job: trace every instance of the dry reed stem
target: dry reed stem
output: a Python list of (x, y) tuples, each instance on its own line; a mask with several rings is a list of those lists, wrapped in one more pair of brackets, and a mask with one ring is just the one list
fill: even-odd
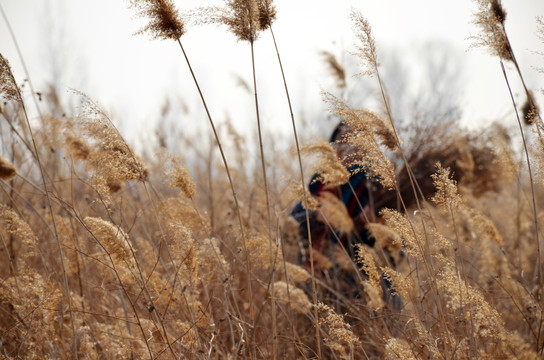
[[(63, 283), (64, 287), (63, 296), (68, 298), (68, 302), (71, 322), (72, 332), (74, 336), (74, 349), (78, 347), (75, 328), (71, 302), (70, 291), (66, 274), (65, 259), (60, 242), (56, 224), (55, 217), (52, 206), (51, 196), (48, 190), (46, 182), (47, 176), (40, 158), (37, 146), (24, 101), (19, 88), (16, 83), (13, 73), (6, 59), (0, 54), (0, 89), (0, 93), (12, 100), (14, 100), (19, 103), (23, 111), (25, 122), (29, 132), (32, 143), (33, 152), (39, 167), (39, 169), (47, 199), (47, 204), (52, 220), (54, 235), (61, 259)], [(24, 68), (30, 88), (33, 94), (36, 94), (33, 87), (28, 71), (9, 21), (8, 20), (2, 7), (0, 6), (1, 11), (9, 30)], [(32, 96), (40, 117), (42, 120), (43, 118), (35, 96)], [(75, 357), (78, 359), (78, 355), (76, 351)]]
[[(317, 353), (318, 357), (321, 357), (321, 350), (320, 331), (318, 313), (317, 308), (314, 306), (317, 305), (317, 293), (315, 281), (315, 271), (313, 261), (313, 256), (312, 241), (310, 225), (310, 217), (309, 213), (310, 205), (309, 196), (306, 191), (303, 191), (303, 205), (305, 209), (308, 239), (309, 246), (310, 268), (311, 281), (314, 309), (314, 314), (316, 325), (316, 330), (315, 330), (317, 346)], [(270, 23), (269, 28), (273, 41), (279, 64), (285, 91), (290, 113), (291, 122), (296, 149), (301, 185), (302, 189), (305, 189), (305, 181), (300, 148), (293, 109), (283, 66), (271, 22)], [(272, 14), (275, 19), (275, 9), (269, 10), (267, 7), (264, 12), (269, 15)], [(286, 288), (289, 295), (289, 287)], [(292, 331), (295, 332), (294, 326)], [(263, 0), (266, 2), (269, 0)]]

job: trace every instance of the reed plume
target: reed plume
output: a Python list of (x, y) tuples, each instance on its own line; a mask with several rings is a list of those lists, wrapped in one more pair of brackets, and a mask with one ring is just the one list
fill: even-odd
[(343, 317), (335, 312), (330, 306), (318, 302), (317, 307), (322, 316), (320, 322), (326, 334), (324, 338), (325, 345), (327, 345), (336, 355), (342, 359), (350, 359), (353, 355), (354, 347), (361, 342), (353, 332), (350, 325), (344, 321)]
[(509, 43), (504, 26), (507, 14), (502, 5), (501, 0), (475, 0), (477, 6), (477, 10), (474, 15), (475, 16), (474, 23), (480, 30), (478, 35), (470, 37), (473, 41), (472, 47), (485, 47), (494, 55), (506, 60), (513, 60), (512, 54), (512, 50)]
[(132, 257), (130, 248), (128, 235), (119, 227), (107, 221), (100, 218), (86, 217), (83, 221), (85, 225), (101, 247), (117, 262), (122, 263), (130, 263)]
[(364, 290), (369, 299), (366, 305), (371, 309), (376, 311), (384, 307), (383, 292), (380, 282), (380, 275), (372, 254), (366, 245), (358, 244), (356, 246), (356, 255), (355, 260), (360, 270), (369, 278), (363, 281)]
[(0, 154), (0, 179), (5, 180), (9, 180), (13, 178), (17, 173), (17, 168), (10, 162), (2, 156)]
[(192, 198), (194, 196), (196, 187), (195, 183), (192, 180), (188, 170), (182, 163), (182, 160), (178, 157), (166, 154), (162, 154), (160, 158), (164, 159), (160, 162), (163, 164), (163, 177), (167, 180), (169, 185), (175, 188), (178, 188), (182, 194), (188, 198)]
[(149, 19), (149, 24), (137, 32), (137, 34), (141, 34), (148, 33), (155, 39), (165, 40), (169, 39), (174, 40), (178, 40), (185, 32), (185, 25), (183, 20), (175, 7), (173, 0), (130, 0), (130, 6), (136, 10), (139, 16)]
[(77, 119), (87, 139), (90, 139), (100, 151), (95, 151), (88, 155), (88, 160), (99, 175), (105, 178), (108, 183), (114, 183), (118, 181), (138, 180), (145, 181), (148, 176), (148, 170), (142, 161), (133, 151), (121, 135), (105, 112), (85, 94), (79, 93), (82, 97), (83, 101), (82, 107)]
[(16, 82), (11, 68), (8, 60), (4, 58), (2, 54), (0, 54), (0, 95), (4, 97), (7, 100), (11, 100), (20, 101), (20, 90)]
[(392, 189), (396, 187), (396, 181), (394, 169), (392, 164), (380, 146), (380, 143), (393, 149), (397, 147), (398, 142), (393, 141), (392, 129), (379, 117), (371, 112), (366, 110), (359, 110), (349, 107), (346, 103), (330, 94), (325, 94), (325, 100), (329, 105), (332, 112), (338, 115), (347, 126), (349, 130), (343, 138), (338, 141), (339, 144), (345, 144), (356, 150), (344, 156), (343, 161), (351, 165), (360, 165), (364, 170), (368, 172), (369, 177), (375, 177), (384, 187)]
[(271, 28), (272, 24), (276, 19), (276, 8), (274, 4), (273, 5), (273, 0), (256, 0), (258, 8), (259, 16), (259, 27), (261, 31)]
[(352, 10), (350, 16), (354, 29), (355, 35), (359, 41), (357, 47), (357, 51), (355, 54), (361, 62), (363, 70), (360, 74), (371, 76), (376, 74), (379, 65), (378, 61), (376, 44), (370, 24), (366, 18), (358, 11)]
[(278, 302), (288, 304), (297, 312), (303, 314), (310, 314), (313, 306), (305, 292), (303, 290), (282, 281), (279, 281), (274, 284), (273, 291), (273, 295)]
[(431, 175), (432, 178), (437, 191), (431, 200), (436, 204), (446, 209), (446, 211), (450, 211), (451, 209), (455, 209), (462, 201), (460, 196), (458, 193), (457, 183), (451, 177), (449, 168), (444, 169), (440, 163), (438, 163), (435, 165), (437, 172)]
[(319, 176), (314, 180), (322, 182), (329, 187), (333, 188), (344, 184), (349, 180), (350, 174), (337, 156), (336, 151), (330, 143), (324, 142), (320, 142), (300, 147), (301, 152), (305, 154), (310, 154), (314, 156), (318, 156), (319, 160), (314, 167), (314, 172)]

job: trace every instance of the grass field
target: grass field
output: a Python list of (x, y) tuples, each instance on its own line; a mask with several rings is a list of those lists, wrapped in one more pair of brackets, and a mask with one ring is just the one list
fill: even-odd
[[(160, 359), (539, 359), (544, 357), (544, 279), (542, 257), (544, 215), (544, 124), (530, 89), (523, 88), (524, 104), (513, 101), (512, 124), (494, 124), (481, 130), (466, 130), (453, 121), (435, 119), (398, 125), (393, 117), (369, 20), (354, 11), (351, 16), (363, 72), (378, 84), (381, 110), (362, 109), (330, 94), (322, 95), (331, 112), (354, 130), (343, 140), (359, 151), (355, 161), (387, 187), (391, 198), (368, 228), (376, 241), (375, 247), (361, 245), (358, 257), (352, 258), (340, 246), (332, 258), (313, 250), (288, 211), (298, 200), (321, 214), (326, 225), (346, 233), (355, 225), (335, 201), (317, 203), (304, 189), (314, 171), (322, 174), (328, 183), (345, 182), (344, 167), (331, 146), (298, 134), (312, 125), (291, 117), (293, 151), (273, 151), (274, 136), (262, 133), (257, 91), (254, 96), (260, 165), (249, 164), (246, 156), (250, 151), (237, 131), (219, 132), (191, 66), (189, 50), (182, 47), (187, 22), (223, 25), (242, 42), (249, 42), (254, 70), (253, 46), (262, 32), (272, 33), (277, 10), (271, 0), (228, 0), (222, 8), (200, 9), (181, 17), (171, 0), (133, 0), (130, 7), (150, 22), (141, 32), (179, 47), (184, 71), (191, 72), (213, 139), (175, 139), (187, 146), (189, 156), (172, 156), (162, 145), (172, 140), (158, 132), (155, 146), (138, 155), (127, 143), (109, 115), (87, 95), (75, 92), (82, 105), (76, 109), (62, 109), (53, 93), (37, 95), (35, 89), (19, 87), (6, 58), (0, 57), (0, 152), (0, 355), (7, 359)], [(488, 49), (498, 60), (497, 72), (504, 73), (506, 91), (510, 90), (510, 75), (523, 79), (504, 26), (506, 12), (497, 0), (479, 0), (474, 21), (480, 31), (473, 44)], [(35, 103), (44, 110), (31, 120), (26, 109)], [(340, 81), (345, 74), (332, 57), (328, 59)], [(301, 251), (311, 260), (309, 267), (299, 259)], [(544, 42), (544, 20), (536, 19)], [(389, 299), (391, 292), (401, 300), (397, 306)], [(391, 290), (380, 285), (384, 278), (391, 282)]]

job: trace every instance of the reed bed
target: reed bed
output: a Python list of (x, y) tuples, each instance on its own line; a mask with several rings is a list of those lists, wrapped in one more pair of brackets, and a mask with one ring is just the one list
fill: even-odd
[[(380, 91), (381, 110), (363, 109), (329, 93), (322, 94), (332, 114), (352, 130), (338, 142), (356, 148), (358, 153), (339, 158), (333, 145), (298, 136), (297, 128), (313, 126), (295, 119), (280, 55), (281, 39), (276, 42), (272, 28), (278, 10), (270, 0), (226, 0), (224, 6), (180, 14), (171, 0), (131, 0), (130, 7), (150, 22), (140, 33), (174, 43), (202, 101), (213, 138), (197, 146), (189, 139), (178, 139), (189, 151), (176, 157), (163, 146), (171, 141), (160, 136), (143, 154), (137, 154), (107, 113), (86, 94), (74, 92), (81, 104), (75, 109), (60, 109), (58, 103), (45, 104), (57, 110), (29, 119), (26, 102), (37, 95), (22, 93), (6, 59), (0, 55), (0, 134), (0, 352), (5, 359), (59, 358), (94, 359), (475, 359), (538, 359), (544, 356), (542, 240), (544, 219), (544, 125), (533, 94), (524, 84), (526, 104), (513, 103), (513, 124), (495, 124), (476, 131), (442, 119), (398, 124), (393, 117), (370, 21), (357, 12), (351, 13), (362, 76), (373, 76)], [(291, 114), (293, 136), (286, 151), (273, 151), (277, 138), (261, 132), (255, 62), (247, 72), (252, 72), (260, 163), (253, 168), (243, 155), (251, 151), (234, 129), (218, 131), (182, 40), (186, 31), (199, 31), (194, 25), (225, 25), (253, 53), (261, 31), (271, 31)], [(321, 173), (321, 181), (342, 185), (349, 176), (344, 165), (357, 163), (380, 182), (379, 214), (367, 227), (376, 245), (357, 244), (355, 254), (340, 246), (331, 258), (313, 249), (310, 222), (305, 230), (288, 214), (295, 201), (301, 201), (306, 209), (319, 212), (324, 224), (341, 234), (353, 231), (354, 223), (337, 199), (316, 202), (306, 189), (311, 173)], [(524, 80), (504, 27), (507, 14), (498, 0), (477, 0), (475, 23), (481, 31), (472, 44), (489, 49), (498, 60), (497, 72), (504, 72), (505, 92), (511, 89), (504, 63), (510, 63), (518, 77)], [(331, 54), (324, 54), (340, 84), (346, 84), (345, 72)], [(234, 149), (224, 149), (224, 143), (235, 144)], [(540, 32), (544, 34), (544, 22), (539, 18)]]

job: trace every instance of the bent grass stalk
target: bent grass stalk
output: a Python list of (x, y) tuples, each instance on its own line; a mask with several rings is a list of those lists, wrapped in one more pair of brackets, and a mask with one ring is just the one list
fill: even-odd
[[(60, 256), (62, 270), (63, 288), (63, 297), (68, 300), (68, 304), (74, 343), (73, 347), (76, 359), (79, 359), (78, 350), (78, 346), (74, 320), (74, 314), (72, 310), (72, 304), (69, 285), (66, 272), (65, 255), (62, 249), (57, 228), (55, 216), (52, 205), (51, 196), (47, 187), (46, 174), (44, 167), (41, 161), (38, 149), (24, 101), (19, 88), (16, 84), (16, 82), (9, 66), (7, 66), (8, 74), (15, 89), (17, 101), (22, 108), (25, 121), (29, 131), (36, 160), (37, 161), (47, 201), (47, 205), (51, 216), (55, 240)], [(0, 10), (7, 25), (11, 36), (14, 42), (28, 80), (33, 95), (32, 97), (35, 103), (38, 112), (41, 119), (43, 119), (43, 116), (38, 105), (33, 88), (30, 75), (27, 68), (13, 31), (1, 4)], [(62, 321), (63, 317), (61, 313), (59, 324), (59, 329), (62, 325)], [(2, 63), (7, 61), (0, 55)], [(59, 330), (61, 338), (63, 332)]]

